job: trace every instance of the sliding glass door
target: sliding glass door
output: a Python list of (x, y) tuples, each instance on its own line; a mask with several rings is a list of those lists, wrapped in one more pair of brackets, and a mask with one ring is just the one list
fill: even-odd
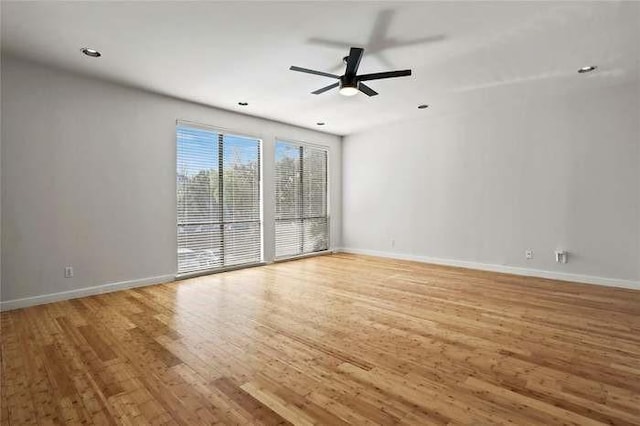
[(180, 123), (177, 127), (177, 208), (178, 274), (188, 274), (218, 269), (229, 266), (257, 263), (262, 260), (261, 184), (261, 141), (250, 137), (224, 134), (215, 130)]

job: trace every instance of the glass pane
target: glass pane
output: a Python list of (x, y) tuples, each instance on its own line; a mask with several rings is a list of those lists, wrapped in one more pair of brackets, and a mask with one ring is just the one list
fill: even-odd
[(303, 198), (302, 202), (303, 208), (303, 217), (308, 218), (326, 218), (327, 214), (327, 151), (305, 147), (303, 151), (303, 172), (302, 177), (303, 185)]
[(276, 202), (275, 245), (277, 258), (288, 257), (328, 249), (328, 240), (327, 155), (325, 150), (283, 142), (277, 142), (275, 153), (275, 176)]
[(230, 223), (225, 225), (224, 230), (224, 264), (228, 266), (257, 262), (261, 261), (261, 229), (260, 222), (242, 222), (238, 223)]
[(302, 254), (302, 221), (299, 219), (282, 219), (280, 220), (276, 220), (275, 226), (276, 242), (276, 258), (288, 257)]
[(300, 209), (301, 186), (300, 165), (300, 147), (281, 142), (276, 142), (275, 168), (276, 210), (276, 219), (295, 218), (299, 218), (301, 214)]
[(303, 249), (304, 253), (308, 253), (326, 250), (328, 249), (328, 221), (326, 217), (324, 218), (304, 219), (303, 224), (303, 239), (304, 245)]
[(210, 131), (182, 126), (177, 127), (177, 194), (178, 244), (178, 272), (182, 273), (210, 269), (221, 265), (221, 232), (220, 223), (221, 213), (218, 190), (218, 133)]
[(224, 192), (223, 196), (224, 210), (224, 223), (230, 223), (240, 221), (260, 221), (260, 215), (260, 142), (254, 139), (225, 135), (223, 139), (223, 174)]

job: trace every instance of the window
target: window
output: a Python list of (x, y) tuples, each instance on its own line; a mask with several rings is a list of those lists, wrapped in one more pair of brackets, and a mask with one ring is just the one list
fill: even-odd
[(329, 241), (327, 204), (327, 150), (278, 141), (276, 144), (275, 157), (276, 197), (275, 244), (277, 258), (289, 257), (318, 251), (327, 250)]
[(213, 130), (178, 124), (177, 129), (177, 205), (178, 273), (183, 274), (212, 270), (222, 267), (260, 262), (262, 258), (261, 197), (260, 184), (260, 141), (254, 138), (224, 134)]

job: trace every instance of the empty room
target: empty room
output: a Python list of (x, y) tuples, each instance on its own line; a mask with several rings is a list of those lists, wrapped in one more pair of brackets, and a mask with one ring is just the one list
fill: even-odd
[(493, 425), (640, 425), (640, 2), (628, 1), (286, 1), (1, 1), (0, 269), (0, 424), (193, 425)]

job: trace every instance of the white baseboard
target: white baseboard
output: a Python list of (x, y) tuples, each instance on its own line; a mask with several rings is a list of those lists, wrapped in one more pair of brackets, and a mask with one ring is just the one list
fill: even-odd
[(175, 275), (171, 274), (137, 279), (112, 283), (60, 292), (30, 297), (5, 301), (0, 302), (0, 311), (5, 311), (43, 304), (93, 295), (107, 293), (127, 289), (169, 282), (175, 280)]
[(403, 260), (407, 260), (440, 265), (459, 267), (480, 270), (543, 278), (557, 280), (599, 285), (613, 287), (617, 287), (640, 290), (640, 281), (609, 278), (594, 276), (524, 268), (504, 265), (491, 264), (469, 261), (452, 259), (436, 258), (425, 256), (406, 254), (386, 252), (372, 250), (351, 248), (339, 248), (339, 252), (359, 254)]
[[(459, 267), (518, 275), (606, 286), (640, 290), (640, 282), (636, 281), (567, 273), (525, 268), (452, 259), (437, 258), (425, 256), (351, 248), (336, 248), (333, 252), (340, 252), (358, 254), (441, 265)], [(175, 281), (175, 275), (168, 274), (113, 283), (42, 295), (0, 302), (0, 311), (5, 311), (54, 302), (139, 287)]]

